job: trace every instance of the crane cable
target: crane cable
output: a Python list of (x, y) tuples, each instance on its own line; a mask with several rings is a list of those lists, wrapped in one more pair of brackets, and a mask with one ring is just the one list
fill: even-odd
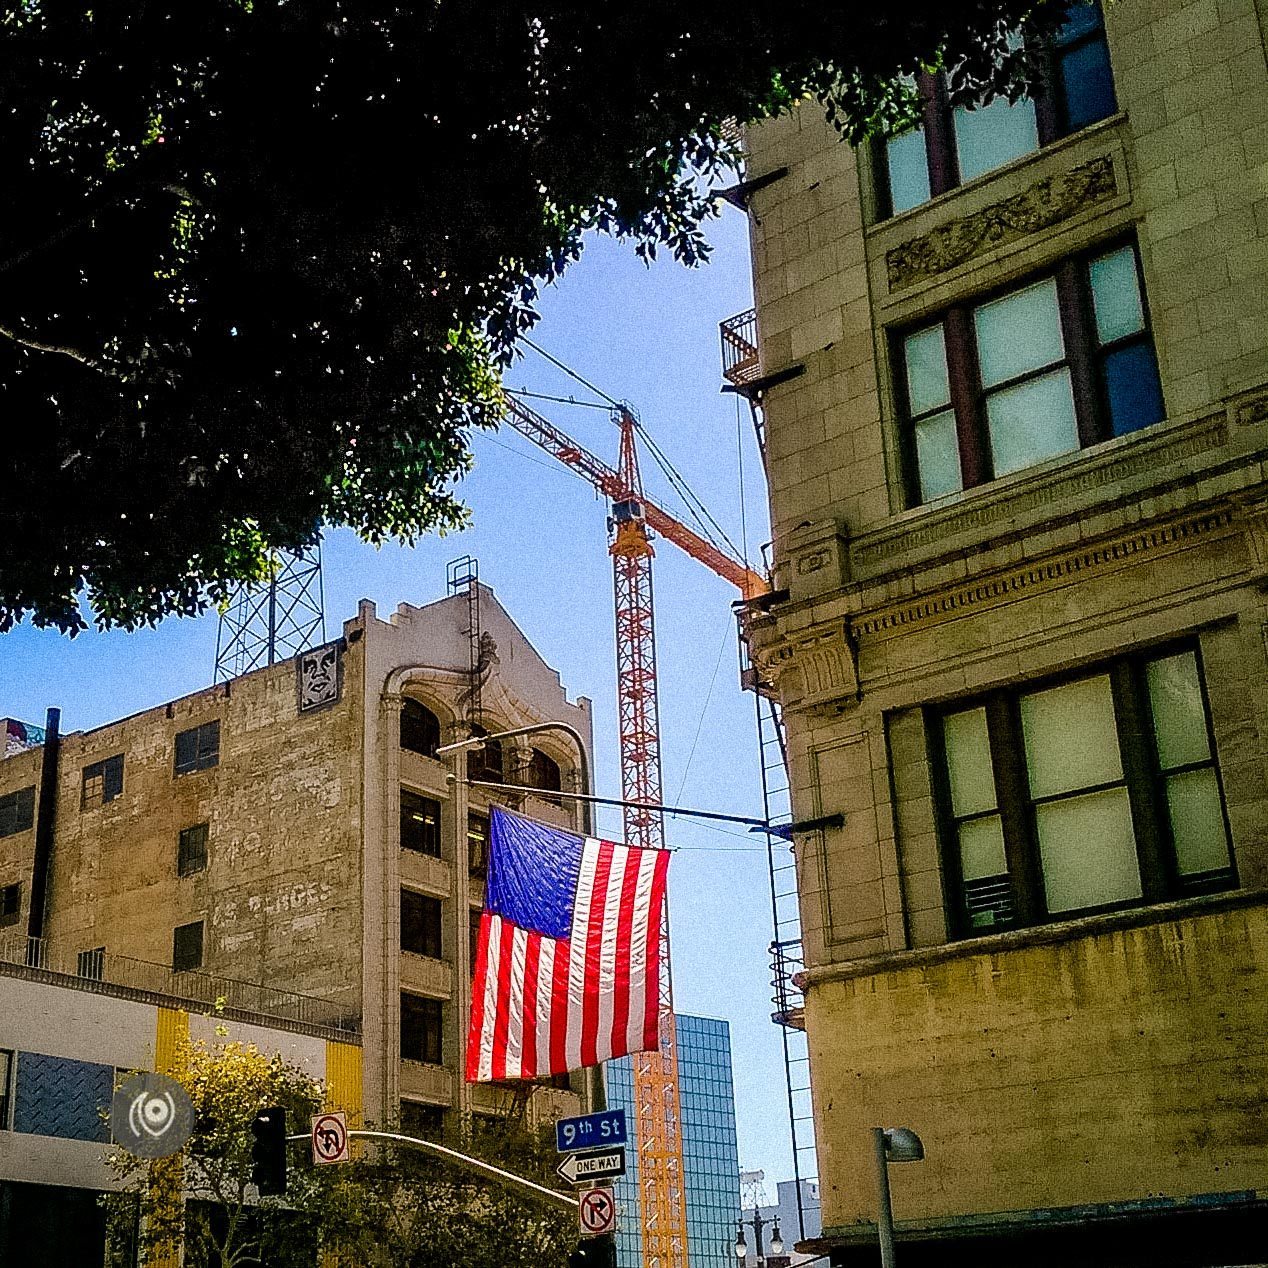
[[(690, 516), (700, 528), (705, 538), (718, 550), (729, 549), (734, 558), (740, 559), (743, 555), (687, 483), (643, 426), (635, 420), (637, 428), (652, 456), (678, 495)], [(624, 410), (626, 407), (527, 336), (520, 336), (521, 342), (616, 409)], [(512, 394), (519, 395), (539, 395), (544, 399), (565, 399), (547, 397), (543, 394), (531, 394), (525, 391)], [(568, 398), (564, 403), (589, 404), (584, 402), (576, 402)]]
[(694, 493), (647, 432), (639, 427), (648, 449), (703, 532), (704, 536), (718, 549), (727, 548), (736, 559), (742, 554), (703, 503)]
[(526, 388), (517, 389), (504, 387), (503, 391), (507, 394), (519, 398), (542, 400), (579, 407), (595, 409), (609, 412), (609, 406), (595, 402), (582, 401), (570, 396), (566, 397), (544, 393), (531, 391)]
[(612, 407), (621, 408), (620, 403), (604, 392), (525, 335), (520, 335), (520, 341), (550, 362), (569, 376), (606, 401)]

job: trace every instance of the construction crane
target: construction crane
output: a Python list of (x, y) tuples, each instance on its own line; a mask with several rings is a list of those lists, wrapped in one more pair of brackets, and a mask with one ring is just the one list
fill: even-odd
[[(507, 422), (525, 437), (590, 482), (610, 501), (609, 548), (614, 568), (618, 702), (625, 839), (630, 844), (648, 848), (663, 848), (662, 787), (652, 576), (653, 534), (670, 541), (738, 588), (743, 599), (752, 599), (770, 591), (768, 580), (648, 500), (643, 489), (635, 440), (638, 424), (628, 406), (614, 406), (613, 419), (620, 431), (619, 466), (610, 467), (515, 397), (506, 396)], [(634, 1055), (633, 1066), (641, 1198), (643, 1262), (646, 1268), (687, 1268), (687, 1243), (676, 1035), (666, 911), (659, 960), (663, 1002), (658, 1050)]]

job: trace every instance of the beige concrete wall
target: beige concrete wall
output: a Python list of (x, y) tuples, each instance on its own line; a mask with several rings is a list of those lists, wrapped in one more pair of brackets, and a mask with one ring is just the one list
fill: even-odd
[(838, 1229), (875, 1220), (869, 1129), (878, 1125), (906, 1125), (921, 1135), (926, 1161), (890, 1168), (895, 1210), (908, 1223), (928, 1225), (1002, 1213), (1127, 1201), (1149, 1196), (1174, 1198), (1268, 1190), (1268, 1124), (1261, 1113), (1268, 1087), (1268, 910), (1256, 907), (1220, 910), (1032, 946), (962, 947), (948, 959), (906, 958), (880, 973), (835, 980), (825, 973), (810, 1031), (811, 1058), (830, 1092), (820, 1099), (819, 1157), (824, 1226)]
[[(361, 658), (355, 646), (343, 656), (343, 699), (332, 707), (300, 715), (295, 662), (286, 662), (85, 733), (68, 733), (62, 741), (45, 936), (63, 957), (102, 945), (111, 953), (170, 966), (175, 926), (204, 921), (204, 972), (340, 1000), (354, 1016), (359, 1008), (360, 883), (359, 864), (361, 781), (359, 749)], [(213, 719), (220, 721), (220, 763), (207, 770), (174, 775), (175, 734)], [(124, 759), (124, 793), (107, 805), (82, 809), (82, 768), (122, 752)], [(207, 869), (186, 877), (176, 874), (179, 831), (199, 823), (209, 824)], [(0, 855), (17, 861), (29, 882), (30, 852), (26, 837), (0, 840)], [(34, 754), (0, 762), (0, 788), (21, 784)]]

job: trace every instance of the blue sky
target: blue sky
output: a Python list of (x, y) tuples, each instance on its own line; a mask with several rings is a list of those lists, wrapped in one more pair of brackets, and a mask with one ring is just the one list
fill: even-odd
[[(476, 467), (459, 492), (474, 514), (470, 530), (411, 548), (365, 546), (345, 531), (327, 533), (323, 549), (328, 632), (334, 634), (362, 596), (374, 600), (384, 616), (403, 600), (419, 604), (444, 595), (446, 562), (465, 553), (478, 557), (482, 576), (570, 690), (595, 701), (596, 780), (601, 794), (619, 796), (611, 569), (605, 533), (606, 507), (587, 484), (507, 428), (474, 438)], [(746, 408), (740, 417), (734, 396), (722, 396), (717, 322), (751, 305), (747, 226), (741, 213), (728, 209), (708, 227), (715, 251), (710, 265), (690, 271), (664, 259), (646, 268), (628, 247), (596, 238), (560, 283), (542, 296), (543, 319), (531, 337), (613, 397), (631, 402), (645, 427), (737, 544), (745, 521), (751, 557), (768, 538), (764, 487)], [(766, 857), (747, 833), (681, 819), (669, 823), (669, 843), (682, 847), (671, 867), (671, 923), (677, 1010), (725, 1018), (732, 1025), (741, 1167), (764, 1169), (769, 1179), (791, 1176), (779, 1035), (772, 1023), (766, 948), (771, 936)], [(755, 816), (762, 813), (752, 697), (739, 690), (731, 587), (664, 542), (654, 563), (665, 797), (671, 803)], [(0, 713), (39, 723), (47, 705), (60, 705), (66, 730), (88, 728), (199, 688), (212, 678), (218, 619), (214, 614), (131, 635), (89, 633), (72, 640), (23, 625), (0, 640)], [(616, 430), (602, 411), (531, 401), (542, 413), (608, 462), (616, 462)], [(585, 391), (531, 352), (507, 376), (508, 386), (581, 397)], [(674, 513), (682, 510), (647, 457), (642, 469), (648, 494)], [(619, 834), (619, 819), (609, 814), (600, 827)], [(741, 457), (747, 514), (740, 509)]]

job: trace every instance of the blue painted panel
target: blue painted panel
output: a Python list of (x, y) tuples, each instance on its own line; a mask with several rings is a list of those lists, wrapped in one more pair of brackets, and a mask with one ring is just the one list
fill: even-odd
[(75, 1061), (41, 1054), (22, 1052), (18, 1054), (14, 1098), (13, 1130), (17, 1132), (105, 1143), (109, 1138), (109, 1129), (101, 1111), (108, 1111), (113, 1092), (114, 1070), (112, 1066)]

